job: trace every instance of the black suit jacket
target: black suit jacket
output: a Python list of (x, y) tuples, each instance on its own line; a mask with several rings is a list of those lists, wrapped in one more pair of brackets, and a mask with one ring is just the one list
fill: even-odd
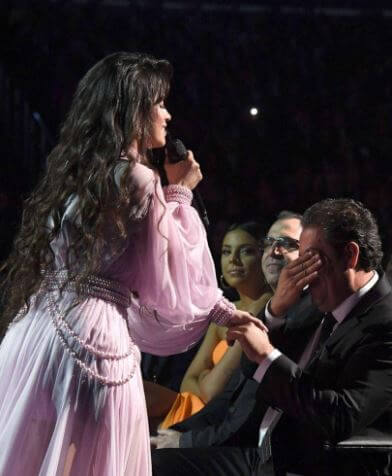
[(324, 350), (315, 364), (303, 372), (287, 355), (282, 355), (272, 363), (260, 384), (258, 395), (262, 405), (266, 401), (285, 412), (272, 435), (272, 452), (278, 473), (282, 470), (314, 476), (323, 474), (334, 475), (391, 474), (390, 457), (383, 455), (368, 456), (364, 454), (346, 459), (326, 458), (322, 448), (325, 441), (336, 442), (357, 434), (366, 434), (370, 430), (391, 431), (392, 426), (392, 297), (390, 285), (382, 275), (376, 285), (366, 294), (327, 340)]
[[(245, 372), (240, 368), (235, 371), (224, 388), (223, 392), (213, 399), (199, 412), (182, 422), (171, 427), (183, 433), (180, 438), (180, 447), (192, 447), (231, 446), (256, 447), (258, 442), (258, 430), (268, 404), (260, 405), (257, 400), (258, 383), (252, 379), (256, 366), (243, 357), (242, 366)], [(271, 331), (270, 337), (275, 346), (279, 346), (294, 360), (298, 359), (310, 337), (321, 320), (322, 315), (311, 303), (309, 295), (304, 295), (288, 314), (285, 324), (279, 331)], [(264, 310), (259, 317), (264, 318)]]

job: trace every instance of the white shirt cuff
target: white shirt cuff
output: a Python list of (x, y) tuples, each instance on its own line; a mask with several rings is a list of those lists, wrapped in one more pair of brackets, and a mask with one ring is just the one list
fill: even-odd
[(268, 369), (274, 360), (275, 360), (281, 355), (282, 355), (280, 351), (277, 349), (272, 350), (259, 365), (253, 377), (254, 379), (260, 383), (264, 377), (265, 374)]
[(269, 310), (271, 299), (267, 302), (265, 309), (265, 323), (269, 329), (279, 327), (285, 323), (285, 316), (276, 317), (272, 315), (270, 311)]

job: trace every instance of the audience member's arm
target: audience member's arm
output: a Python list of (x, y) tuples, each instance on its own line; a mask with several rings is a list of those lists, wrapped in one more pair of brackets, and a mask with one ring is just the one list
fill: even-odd
[(271, 330), (277, 329), (283, 327), (286, 321), (286, 315), (280, 316), (273, 316), (270, 311), (271, 299), (266, 303), (266, 304), (260, 315), (260, 317), (266, 325), (270, 331)]
[(390, 396), (392, 392), (392, 330), (384, 332), (382, 341), (370, 337), (350, 356), (343, 371), (336, 376), (336, 382), (333, 388), (326, 389), (288, 358), (282, 355), (273, 362), (261, 381), (259, 390), (265, 399), (288, 414), (312, 426), (328, 440), (337, 441), (345, 439), (371, 425), (390, 405)]
[[(251, 412), (253, 407), (252, 400), (256, 394), (258, 383), (254, 380), (247, 380), (233, 403), (233, 395), (234, 389), (238, 389), (238, 375), (242, 381), (244, 377), (241, 371), (237, 370), (234, 377), (226, 387), (230, 398), (226, 405), (223, 400), (223, 408), (220, 408), (220, 396), (213, 400), (202, 411), (206, 409), (213, 404), (218, 408), (219, 418), (214, 414), (207, 418), (195, 420), (192, 424), (185, 425), (186, 420), (181, 428), (182, 432), (179, 438), (179, 446), (182, 448), (193, 447), (193, 448), (224, 445), (227, 440), (233, 433), (233, 429), (236, 425), (239, 418), (242, 422), (246, 411)], [(214, 408), (209, 408), (211, 414)], [(195, 413), (194, 417), (198, 416)], [(233, 387), (236, 382), (237, 384)]]
[(204, 336), (203, 341), (198, 351), (193, 359), (184, 376), (180, 389), (181, 392), (190, 392), (202, 398), (202, 395), (199, 382), (199, 378), (202, 373), (206, 371), (210, 371), (214, 366), (212, 358), (213, 351), (220, 339), (219, 332), (218, 333), (219, 327), (212, 323), (209, 326), (205, 336)]
[(381, 415), (390, 404), (390, 396), (392, 392), (392, 325), (377, 332), (365, 335), (361, 344), (347, 359), (344, 368), (339, 369), (339, 362), (331, 361), (329, 371), (336, 374), (334, 385), (326, 388), (286, 356), (277, 354), (274, 359), (274, 350), (269, 341), (267, 333), (250, 324), (229, 331), (230, 338), (239, 339), (244, 351), (250, 359), (262, 366), (265, 362), (269, 365), (259, 376), (257, 371), (255, 377), (260, 383), (258, 392), (262, 397), (263, 401), (304, 422), (307, 426), (312, 425), (317, 433), (322, 434), (325, 439), (336, 441), (344, 439), (365, 428)]
[(215, 367), (212, 358), (212, 353), (218, 343), (222, 338), (220, 335), (222, 329), (212, 323), (209, 327), (200, 349), (194, 358), (185, 375), (181, 387), (181, 392), (187, 391), (196, 394), (206, 403), (221, 391), (230, 377), (234, 369), (238, 367), (241, 355), (241, 347), (237, 344), (227, 350), (221, 359)]
[(242, 350), (238, 342), (231, 347), (229, 347), (219, 362), (210, 370), (206, 370), (201, 373), (199, 377), (199, 384), (202, 398), (205, 403), (209, 402), (214, 397), (221, 392), (234, 370), (239, 366)]
[[(230, 433), (230, 418), (236, 416), (229, 409), (234, 390), (236, 389), (243, 378), (239, 368), (233, 374), (221, 393), (213, 399), (201, 410), (195, 414), (181, 422), (174, 425), (168, 430), (158, 430), (158, 435), (151, 438), (151, 444), (159, 448), (184, 447), (205, 447), (223, 443)], [(254, 393), (258, 385), (256, 381), (248, 380), (247, 385), (255, 385)]]

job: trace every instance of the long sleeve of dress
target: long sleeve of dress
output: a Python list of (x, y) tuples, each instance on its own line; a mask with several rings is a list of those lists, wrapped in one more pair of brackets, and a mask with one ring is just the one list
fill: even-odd
[(209, 249), (205, 230), (197, 212), (191, 205), (192, 193), (189, 189), (176, 185), (170, 185), (162, 189), (158, 176), (151, 170), (141, 164), (136, 164), (133, 174), (138, 184), (142, 204), (146, 203), (148, 207), (145, 217), (139, 222), (136, 233), (132, 235), (126, 264), (130, 271), (126, 282), (134, 296), (128, 315), (130, 331), (135, 341), (143, 351), (163, 355), (167, 355), (184, 351), (199, 340), (211, 320), (219, 324), (225, 324), (232, 317), (235, 307), (224, 298), (217, 284), (214, 263)]

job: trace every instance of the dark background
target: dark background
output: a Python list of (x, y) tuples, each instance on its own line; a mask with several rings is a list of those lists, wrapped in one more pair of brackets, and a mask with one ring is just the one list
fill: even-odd
[[(173, 117), (171, 130), (193, 150), (202, 167), (205, 178), (201, 187), (212, 224), (209, 235), (214, 254), (218, 256), (222, 233), (230, 223), (254, 218), (268, 224), (282, 208), (300, 212), (313, 203), (325, 197), (351, 197), (363, 201), (378, 218), (386, 251), (390, 253), (392, 237), (391, 216), (392, 178), (390, 160), (392, 145), (392, 5), (384, 1), (253, 1), (241, 2), (213, 0), (209, 2), (99, 1), (3, 1), (0, 10), (0, 140), (2, 159), (0, 183), (1, 239), (0, 257), (5, 257), (17, 225), (22, 201), (36, 181), (45, 163), (45, 156), (54, 143), (79, 79), (101, 57), (118, 50), (141, 51), (166, 58), (173, 64), (175, 73), (168, 107)], [(250, 107), (257, 107), (261, 113), (253, 118), (249, 113)]]

